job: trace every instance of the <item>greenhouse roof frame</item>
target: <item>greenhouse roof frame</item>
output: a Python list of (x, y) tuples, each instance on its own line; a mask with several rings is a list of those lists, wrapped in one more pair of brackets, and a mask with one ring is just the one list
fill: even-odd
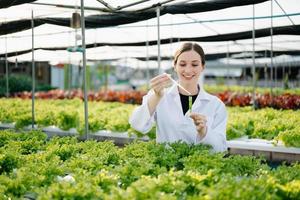
[[(220, 34), (219, 38), (227, 34), (235, 34), (238, 32), (244, 32), (249, 31), (250, 26), (246, 29), (245, 27), (241, 29), (232, 27), (228, 28), (232, 31), (223, 31), (222, 24), (238, 23), (238, 19), (233, 17), (227, 19), (232, 19), (232, 21), (217, 21), (216, 17), (200, 18), (199, 17), (208, 15), (209, 17), (212, 12), (204, 12), (204, 14), (197, 15), (197, 14), (184, 15), (180, 14), (179, 21), (175, 15), (161, 16), (163, 22), (168, 22), (168, 20), (164, 20), (170, 18), (174, 25), (165, 23), (167, 27), (162, 29), (162, 45), (163, 49), (169, 49), (168, 53), (167, 51), (162, 54), (171, 57), (176, 46), (180, 45), (180, 42), (178, 43), (178, 39), (182, 42), (180, 39), (185, 38), (192, 41), (196, 38), (213, 38), (216, 32)], [(111, 42), (106, 41), (115, 41), (111, 44), (120, 44), (122, 43), (132, 45), (140, 43), (145, 45), (145, 41), (149, 41), (149, 44), (155, 44), (156, 36), (151, 33), (157, 28), (153, 26), (155, 23), (154, 19), (149, 20), (126, 25), (118, 25), (120, 26), (92, 29), (87, 29), (87, 43), (92, 47), (97, 47), (97, 44), (110, 45)], [(54, 25), (40, 25), (40, 27), (35, 28), (35, 43), (37, 49), (55, 49), (55, 47), (64, 46), (70, 46), (74, 45), (74, 29), (66, 27), (66, 28)], [(26, 52), (30, 47), (30, 46), (25, 35), (29, 35), (30, 30), (24, 31), (0, 36), (0, 45), (7, 46), (7, 48), (0, 50), (1, 57), (7, 52), (10, 55), (21, 55), (17, 52)], [(291, 9), (286, 2), (278, 0), (272, 0), (276, 3), (278, 11), (274, 12), (274, 20), (277, 15), (281, 15), (280, 21), (285, 21), (274, 25), (274, 29), (279, 26), (283, 25), (293, 27), (294, 23), (298, 27), (300, 16), (300, 8), (296, 4), (291, 11)], [(122, 8), (120, 11), (114, 12), (108, 15), (117, 16), (121, 13), (127, 13), (145, 10), (153, 12), (154, 5), (158, 5), (161, 1), (148, 0), (150, 1), (139, 1), (139, 4), (127, 7), (126, 6), (137, 2), (132, 0), (119, 2), (120, 6), (110, 0), (104, 0), (108, 5), (115, 9)], [(232, 52), (237, 52), (250, 51), (250, 46), (244, 46), (243, 44), (245, 40), (238, 40), (238, 45), (231, 42), (204, 42), (200, 40), (205, 50), (207, 49), (208, 54)], [(215, 8), (216, 3), (224, 2), (226, 0), (208, 1), (194, 1), (183, 4), (185, 1), (177, 1), (167, 2), (166, 5), (161, 6), (161, 10), (172, 10), (169, 8), (179, 8), (178, 4), (190, 9), (192, 5), (204, 5), (210, 3)], [(37, 1), (30, 1), (34, 4), (26, 3), (28, 4), (13, 6), (0, 11), (11, 10), (12, 12), (18, 8), (29, 6), (35, 11), (40, 10), (37, 8), (47, 8), (53, 13), (56, 8), (50, 8), (50, 6), (33, 5), (36, 3), (57, 3), (59, 2), (65, 5), (71, 4), (66, 1), (59, 1), (39, 0)], [(4, 31), (3, 27), (4, 27), (10, 23), (14, 26), (15, 23), (21, 23), (21, 27), (29, 25), (28, 16), (20, 20), (15, 20), (11, 21), (11, 18), (4, 19), (0, 13), (0, 23), (2, 34)], [(276, 45), (276, 41), (274, 41), (274, 50), (279, 51), (286, 50), (286, 53), (297, 50), (299, 45), (297, 37), (293, 37), (296, 38), (295, 44), (290, 43), (285, 45)], [(261, 29), (265, 28), (265, 37), (263, 40), (266, 45), (268, 39), (267, 35), (268, 27), (265, 22), (271, 20), (266, 18), (261, 20), (266, 25), (260, 25), (259, 20), (257, 23), (257, 29)], [(88, 0), (86, 6), (102, 9), (108, 9), (96, 0)], [(35, 23), (39, 25), (44, 18), (49, 20), (56, 18), (55, 12), (52, 17), (43, 17), (44, 15), (37, 14)], [(233, 13), (238, 10), (233, 7), (214, 11), (223, 14)], [(194, 27), (200, 27), (202, 31), (197, 34), (193, 33), (190, 35), (193, 37), (188, 37), (188, 31), (182, 31), (185, 29), (194, 29)], [(138, 37), (130, 37), (127, 42), (122, 42), (119, 37), (127, 32), (131, 35), (138, 35)], [(254, 1), (259, 4), (255, 5), (259, 10), (262, 5), (268, 7), (270, 1), (266, 0)], [(140, 32), (134, 33), (141, 25), (145, 25), (142, 32), (146, 33), (152, 36), (142, 38)], [(243, 19), (243, 24), (250, 23), (251, 21), (251, 15), (248, 15), (248, 19)], [(178, 37), (174, 37), (175, 33), (168, 34), (164, 29), (179, 33)], [(249, 9), (252, 5), (247, 6), (240, 6), (241, 10)], [(45, 45), (42, 41), (48, 41), (51, 40), (51, 45)], [(220, 46), (225, 46), (230, 45), (228, 50), (225, 48), (217, 48)], [(65, 12), (71, 13), (72, 9), (64, 9)], [(117, 41), (109, 36), (116, 35)], [(98, 16), (92, 13), (88, 13), (89, 16)], [(77, 5), (72, 5), (79, 9), (78, 0), (77, 1)], [(260, 50), (264, 49), (271, 50), (266, 47), (258, 49)], [(13, 43), (20, 44), (26, 44), (26, 46), (20, 45), (16, 45)], [(116, 46), (112, 49), (123, 49)], [(218, 52), (212, 52), (212, 49), (216, 49)], [(194, 10), (188, 10), (191, 12), (196, 11), (196, 6)], [(282, 42), (286, 39), (280, 39), (279, 43)], [(254, 17), (263, 17), (258, 14)], [(285, 38), (280, 35), (276, 38)], [(294, 0), (287, 0), (291, 2), (297, 2)], [(58, 30), (63, 30), (61, 35)], [(235, 1), (231, 0), (226, 2), (237, 2)], [(108, 13), (101, 15), (106, 17)], [(67, 26), (68, 22), (62, 22)], [(154, 52), (149, 56), (155, 56)], [(198, 21), (191, 21), (192, 18)], [(59, 36), (61, 39), (59, 43), (58, 40)], [(131, 53), (128, 50), (128, 57)], [(241, 1), (246, 3), (251, 1)], [(221, 16), (220, 14), (216, 14), (216, 16)], [(120, 35), (116, 33), (120, 31)], [(220, 23), (221, 28), (218, 27)], [(48, 29), (47, 32), (43, 30)], [(173, 12), (179, 12), (178, 10)], [(174, 43), (176, 41), (178, 44)]]

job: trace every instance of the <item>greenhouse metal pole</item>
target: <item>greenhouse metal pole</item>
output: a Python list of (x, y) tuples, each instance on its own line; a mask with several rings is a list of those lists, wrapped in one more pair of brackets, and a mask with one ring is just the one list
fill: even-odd
[(6, 96), (8, 99), (9, 95), (9, 79), (8, 72), (9, 74), (8, 70), (8, 66), (7, 53), (7, 37), (5, 37), (5, 53), (6, 51), (5, 56), (5, 60), (6, 74)]
[(286, 61), (284, 58), (284, 61), (282, 65), (282, 88), (285, 89), (285, 67)]
[(147, 37), (146, 46), (146, 66), (147, 70), (146, 74), (147, 80), (147, 91), (149, 88), (150, 75), (149, 68), (149, 48), (148, 50), (149, 46), (149, 42)]
[(273, 88), (272, 89), (273, 85), (273, 0), (271, 0), (271, 25), (270, 32), (271, 44), (270, 57), (271, 61), (270, 72), (270, 77), (271, 85), (270, 83), (271, 91), (271, 96), (273, 92), (272, 90)]
[(85, 131), (86, 139), (88, 139), (88, 106), (87, 91), (86, 74), (86, 54), (85, 37), (85, 25), (84, 8), (84, 0), (81, 0), (81, 21), (82, 39), (82, 44), (83, 52), (82, 50), (83, 62), (83, 76), (84, 94), (84, 107), (85, 127)]
[(157, 58), (158, 66), (158, 74), (162, 73), (161, 72), (161, 64), (160, 49), (160, 6), (158, 6), (156, 10), (157, 12), (156, 11), (157, 17), (157, 35), (158, 39), (157, 40), (158, 54)]
[(34, 20), (33, 9), (32, 12), (32, 17), (31, 21), (32, 31), (32, 129), (34, 128), (35, 118), (35, 69), (34, 52)]
[[(277, 70), (277, 65), (274, 65), (275, 75), (274, 73), (275, 77), (275, 87), (278, 87), (277, 72), (278, 68)], [(271, 27), (273, 30), (273, 0), (271, 0)], [(273, 31), (272, 29), (271, 41), (272, 45), (271, 48), (272, 56), (271, 58), (273, 63)]]
[(254, 109), (256, 108), (255, 93), (256, 81), (256, 77), (255, 60), (255, 4), (253, 4), (253, 21), (252, 38), (253, 43), (252, 62), (252, 78), (253, 90), (252, 94), (253, 108)]
[(227, 75), (226, 76), (227, 88), (229, 88), (229, 43), (227, 40), (227, 44), (226, 47), (227, 45), (226, 59), (226, 69), (227, 67), (226, 71)]
[[(268, 88), (269, 79), (268, 70), (268, 65), (266, 61), (264, 68), (266, 69), (264, 69), (265, 73), (264, 87), (267, 88)], [(265, 50), (265, 56), (264, 56), (267, 61), (267, 50)]]
[(150, 75), (149, 68), (149, 45), (148, 30), (148, 21), (145, 23), (147, 23), (146, 26), (146, 64), (147, 72), (146, 70), (147, 85), (147, 90), (149, 90)]
[[(71, 56), (69, 52), (68, 55), (68, 65), (63, 67), (67, 67), (66, 73), (67, 71), (67, 76), (64, 77), (68, 77), (68, 78), (67, 82), (68, 81), (66, 89), (68, 90), (68, 97), (71, 98), (71, 87), (72, 83), (71, 78), (72, 80), (72, 76), (71, 67), (72, 69), (71, 60)], [(71, 36), (71, 32), (69, 30), (69, 44), (71, 47), (71, 42), (70, 40)], [(75, 41), (75, 47), (76, 49), (77, 45)], [(75, 37), (76, 37), (76, 33), (75, 32)], [(77, 33), (77, 29), (75, 29), (76, 31)], [(76, 38), (75, 39), (76, 42)]]
[[(18, 68), (18, 60), (16, 56), (15, 63), (15, 68)], [(17, 57), (17, 53), (16, 51), (16, 55)]]

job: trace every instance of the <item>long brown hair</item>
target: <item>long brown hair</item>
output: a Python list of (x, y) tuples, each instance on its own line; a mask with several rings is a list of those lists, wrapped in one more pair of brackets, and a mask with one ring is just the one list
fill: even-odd
[(201, 46), (196, 43), (192, 43), (188, 42), (189, 43), (184, 43), (176, 52), (174, 56), (174, 66), (176, 65), (178, 58), (182, 53), (188, 51), (193, 50), (199, 54), (201, 58), (201, 62), (204, 67), (205, 65), (205, 55), (203, 50)]

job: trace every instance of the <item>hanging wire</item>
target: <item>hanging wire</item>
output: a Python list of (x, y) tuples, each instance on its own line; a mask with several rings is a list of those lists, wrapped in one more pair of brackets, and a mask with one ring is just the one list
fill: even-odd
[[(180, 22), (171, 24), (165, 23), (167, 24), (161, 24), (161, 26), (181, 25), (193, 24), (198, 23), (210, 23), (218, 22), (235, 21), (253, 20), (254, 17), (242, 17), (240, 18), (226, 18), (210, 20), (199, 20), (191, 22)], [(120, 26), (116, 26), (116, 28), (128, 28), (145, 27), (145, 25), (118, 25)], [(291, 14), (283, 15), (273, 15), (273, 19), (274, 18), (280, 18), (290, 16), (299, 16), (300, 14), (300, 13), (289, 13)], [(254, 19), (257, 20), (264, 19), (268, 19), (272, 17), (272, 16), (262, 16), (258, 17), (255, 17)], [(152, 24), (147, 26), (151, 27), (155, 27), (156, 25), (154, 24)], [(113, 28), (111, 27), (103, 27), (106, 28)]]
[(97, 1), (106, 7), (111, 11), (112, 11), (112, 12), (116, 9), (104, 1), (102, 0), (97, 0)]
[(142, 0), (140, 1), (139, 1), (132, 3), (122, 6), (118, 6), (115, 10), (121, 10), (125, 8), (140, 4), (151, 0)]
[(186, 14), (185, 15), (186, 17), (192, 20), (193, 20), (193, 22), (200, 24), (207, 29), (213, 32), (218, 35), (221, 34), (219, 32), (214, 29), (203, 23), (201, 23), (197, 20), (193, 18)]
[(296, 25), (295, 24), (292, 20), (288, 15), (281, 5), (279, 4), (277, 0), (275, 0), (276, 4), (278, 5), (285, 15), (289, 20), (292, 24), (292, 25)]
[(159, 2), (155, 4), (151, 5), (153, 6), (146, 7), (135, 11), (139, 11), (139, 12), (151, 9), (158, 7), (156, 6), (161, 6), (165, 4), (166, 4), (176, 0), (164, 0), (166, 1)]
[[(60, 8), (73, 9), (76, 7), (71, 5), (55, 4), (43, 3), (37, 2), (33, 2), (29, 4), (43, 5), (46, 6), (52, 6)], [(109, 10), (104, 8), (90, 7), (85, 6), (84, 9), (86, 10), (99, 11), (108, 13), (106, 12), (112, 12)]]

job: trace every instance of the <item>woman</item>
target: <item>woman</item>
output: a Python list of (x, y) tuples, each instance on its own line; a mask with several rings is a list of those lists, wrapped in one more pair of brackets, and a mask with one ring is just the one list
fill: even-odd
[[(150, 84), (151, 90), (143, 98), (142, 105), (136, 108), (133, 112), (129, 122), (134, 129), (143, 133), (147, 133), (156, 121), (156, 138), (157, 142), (170, 142), (181, 141), (193, 144), (203, 143), (211, 145), (216, 152), (227, 151), (226, 140), (226, 132), (227, 114), (225, 106), (221, 100), (205, 92), (203, 87), (198, 84), (199, 77), (205, 68), (205, 56), (202, 47), (195, 43), (185, 43), (176, 52), (174, 58), (174, 69), (178, 76), (179, 82), (183, 89), (174, 83), (170, 88), (166, 89), (172, 82), (169, 74), (164, 74), (159, 75), (150, 80)], [(191, 112), (189, 109), (189, 95), (192, 95), (192, 103)]]

